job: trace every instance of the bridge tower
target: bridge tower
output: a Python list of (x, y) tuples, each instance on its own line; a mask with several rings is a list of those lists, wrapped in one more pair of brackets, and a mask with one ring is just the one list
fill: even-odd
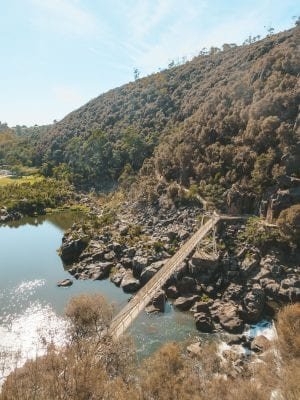
[[(209, 260), (214, 261), (218, 260), (219, 256), (218, 247), (217, 249), (216, 230), (216, 223), (211, 230), (211, 234), (205, 239), (198, 243), (198, 244), (196, 248), (197, 255), (199, 258), (203, 258), (203, 260)], [(212, 219), (216, 216), (215, 212), (204, 212), (201, 217), (200, 222), (200, 228), (205, 224), (206, 220), (211, 219)]]

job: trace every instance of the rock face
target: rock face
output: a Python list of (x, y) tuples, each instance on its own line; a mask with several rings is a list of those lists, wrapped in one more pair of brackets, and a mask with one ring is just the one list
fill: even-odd
[(57, 284), (58, 287), (68, 287), (72, 285), (73, 283), (73, 281), (72, 280), (67, 278), (68, 279), (61, 280), (63, 281), (58, 281)]
[(70, 264), (76, 261), (81, 254), (86, 248), (88, 244), (88, 240), (86, 236), (75, 240), (63, 238), (63, 242), (61, 247), (60, 250), (60, 254), (62, 261), (66, 264)]
[(133, 293), (139, 290), (140, 286), (140, 284), (139, 280), (134, 277), (132, 272), (128, 270), (125, 274), (120, 285), (124, 292), (129, 293)]

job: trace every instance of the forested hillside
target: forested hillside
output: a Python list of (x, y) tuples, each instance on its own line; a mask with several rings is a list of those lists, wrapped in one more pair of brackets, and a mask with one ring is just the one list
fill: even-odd
[[(193, 183), (207, 196), (221, 203), (225, 194), (236, 183), (251, 199), (258, 197), (268, 188), (275, 184), (279, 177), (286, 174), (300, 177), (300, 165), (299, 121), (298, 117), (299, 93), (298, 81), (300, 69), (299, 46), (299, 26), (251, 44), (237, 47), (226, 45), (224, 51), (213, 51), (208, 55), (201, 55), (186, 63), (149, 76), (110, 91), (92, 100), (54, 125), (36, 143), (32, 156), (33, 162), (42, 165), (43, 174), (67, 177), (79, 187), (95, 187), (100, 189), (114, 182), (131, 182), (138, 178), (141, 183), (160, 175), (169, 182), (176, 181), (189, 187)], [(146, 158), (151, 160), (140, 170)]]

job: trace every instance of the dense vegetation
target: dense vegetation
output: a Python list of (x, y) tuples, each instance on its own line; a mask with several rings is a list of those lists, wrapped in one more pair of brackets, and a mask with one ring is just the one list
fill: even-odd
[(1, 186), (0, 195), (0, 205), (6, 207), (8, 212), (19, 212), (23, 214), (30, 215), (36, 213), (40, 214), (44, 213), (46, 208), (55, 208), (63, 205), (69, 201), (75, 196), (70, 185), (63, 181), (59, 181), (54, 179), (43, 179), (41, 180), (36, 180), (32, 183), (11, 184), (3, 186)]
[[(300, 176), (300, 154), (298, 109), (299, 97), (297, 82), (300, 71), (299, 53), (297, 49), (299, 30), (298, 26), (290, 30), (268, 37), (256, 42), (250, 41), (242, 46), (223, 46), (223, 51), (217, 50), (205, 53), (180, 66), (170, 65), (168, 69), (110, 91), (94, 99), (51, 126), (27, 131), (19, 128), (19, 141), (16, 147), (0, 143), (0, 162), (21, 162), (40, 166), (44, 175), (67, 179), (79, 187), (103, 189), (119, 182), (127, 188), (137, 179), (136, 189), (141, 192), (151, 189), (150, 201), (155, 199), (156, 182), (158, 177), (163, 178), (168, 182), (175, 181), (187, 186), (195, 184), (202, 195), (222, 207), (230, 190), (237, 187), (249, 200), (244, 211), (251, 211), (256, 200), (284, 174)], [(10, 141), (10, 137), (6, 135), (6, 144)]]
[(110, 337), (101, 334), (108, 325), (112, 315), (112, 310), (100, 295), (88, 296), (82, 295), (73, 299), (67, 307), (66, 313), (69, 323), (68, 341), (65, 347), (58, 350), (53, 344), (49, 345), (47, 355), (27, 362), (23, 368), (16, 369), (8, 378), (4, 384), (0, 396), (0, 400), (23, 400), (28, 399), (51, 400), (58, 399), (75, 400), (121, 400), (125, 399), (138, 400), (212, 400), (221, 398), (225, 400), (270, 400), (275, 392), (277, 398), (288, 400), (299, 399), (300, 390), (299, 381), (300, 364), (299, 341), (300, 304), (290, 305), (280, 311), (277, 325), (278, 333), (278, 341), (275, 345), (275, 349), (265, 353), (260, 362), (255, 362), (239, 368), (239, 374), (232, 369), (230, 358), (223, 363), (217, 354), (215, 345), (202, 345), (199, 355), (195, 358), (188, 357), (178, 344), (172, 343), (167, 344), (141, 363), (137, 362), (134, 349), (126, 337), (114, 342)]

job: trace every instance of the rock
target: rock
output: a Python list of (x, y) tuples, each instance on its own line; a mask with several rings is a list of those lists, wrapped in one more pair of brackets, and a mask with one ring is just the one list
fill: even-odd
[(126, 252), (126, 256), (130, 258), (133, 258), (134, 257), (136, 253), (136, 249), (133, 247), (131, 247), (127, 249)]
[(120, 268), (119, 270), (112, 275), (111, 275), (110, 279), (116, 286), (120, 286), (126, 272), (127, 271), (123, 268)]
[(65, 279), (57, 282), (57, 286), (62, 287), (68, 287), (72, 285), (73, 283), (74, 282), (70, 279)]
[(114, 251), (110, 251), (104, 254), (104, 258), (106, 261), (110, 261), (115, 260), (113, 259), (117, 256), (116, 255)]
[(245, 279), (247, 279), (252, 275), (258, 272), (259, 262), (257, 258), (253, 255), (249, 255), (251, 256), (246, 256), (241, 265), (241, 269), (242, 275)]
[(275, 300), (275, 301), (278, 300), (278, 292), (279, 294), (280, 285), (274, 281), (269, 280), (269, 283), (266, 284), (264, 288), (265, 295), (270, 299)]
[(171, 285), (173, 286), (169, 286), (166, 290), (166, 293), (167, 297), (171, 299), (175, 299), (179, 297), (179, 293), (178, 290), (175, 285)]
[(213, 331), (213, 324), (210, 316), (203, 312), (199, 312), (201, 313), (196, 313), (194, 316), (196, 323), (196, 328), (200, 331), (205, 333), (209, 333)]
[(157, 271), (161, 269), (164, 264), (166, 260), (161, 260), (163, 261), (158, 261), (145, 268), (142, 272), (140, 278), (141, 285), (143, 285), (147, 283), (156, 273)]
[(150, 313), (157, 312), (164, 312), (165, 306), (165, 302), (166, 298), (165, 293), (163, 290), (159, 290), (155, 296), (153, 298), (151, 302), (146, 308), (146, 312)]
[(258, 335), (260, 336), (256, 336), (251, 343), (250, 348), (253, 351), (258, 353), (263, 352), (270, 348), (271, 344), (270, 340), (268, 339), (263, 335)]
[(144, 269), (147, 267), (148, 263), (148, 259), (145, 257), (139, 256), (135, 256), (133, 259), (133, 263), (132, 268), (134, 276), (139, 277)]
[(248, 192), (243, 188), (236, 183), (232, 185), (230, 189), (227, 192), (226, 202), (227, 202), (228, 213), (233, 215), (246, 213), (252, 210), (255, 198), (254, 193)]
[(258, 322), (262, 315), (264, 309), (265, 303), (265, 299), (264, 290), (260, 287), (261, 286), (257, 284), (253, 286), (252, 290), (248, 293), (247, 294), (244, 299), (244, 303), (243, 318), (249, 322)]
[(197, 313), (209, 313), (209, 307), (213, 304), (213, 300), (212, 300), (205, 301), (200, 301), (195, 303), (191, 310), (192, 312)]
[(210, 308), (211, 314), (214, 319), (219, 322), (222, 327), (227, 331), (231, 333), (242, 333), (244, 328), (244, 324), (241, 318), (240, 318), (237, 305), (230, 303), (226, 303), (215, 301), (213, 305)]
[(177, 298), (173, 304), (174, 304), (174, 306), (180, 310), (185, 311), (189, 310), (198, 299), (199, 301), (199, 296), (195, 295), (188, 297), (181, 297)]
[(122, 236), (126, 236), (128, 234), (129, 228), (128, 226), (122, 226), (119, 230), (120, 235)]
[(188, 354), (193, 357), (199, 357), (201, 354), (201, 346), (200, 342), (196, 342), (198, 343), (194, 343), (188, 346), (187, 349)]
[(243, 295), (244, 291), (244, 290), (243, 286), (235, 284), (236, 283), (231, 283), (225, 291), (222, 297), (223, 300), (225, 301), (229, 301), (231, 300), (236, 301), (241, 299)]
[(189, 236), (190, 236), (188, 231), (184, 229), (180, 229), (182, 230), (179, 230), (178, 235), (179, 240), (182, 241), (183, 241), (189, 238)]
[(138, 291), (140, 287), (140, 283), (139, 280), (134, 277), (131, 271), (127, 270), (124, 276), (120, 285), (124, 292), (128, 293), (132, 293)]
[(196, 291), (197, 287), (197, 283), (194, 278), (188, 276), (184, 276), (177, 284), (177, 287), (180, 293), (185, 294), (192, 293)]
[(171, 230), (171, 229), (167, 231), (166, 234), (167, 238), (172, 242), (172, 241), (176, 240), (177, 236), (177, 232), (175, 230)]
[(89, 270), (90, 272), (91, 279), (96, 280), (106, 279), (109, 275), (110, 271), (114, 264), (110, 262), (100, 262), (100, 263), (90, 266)]
[(88, 237), (85, 236), (75, 240), (63, 238), (63, 242), (61, 247), (60, 248), (60, 256), (62, 260), (65, 264), (70, 264), (77, 260), (80, 255), (86, 248), (89, 242)]

